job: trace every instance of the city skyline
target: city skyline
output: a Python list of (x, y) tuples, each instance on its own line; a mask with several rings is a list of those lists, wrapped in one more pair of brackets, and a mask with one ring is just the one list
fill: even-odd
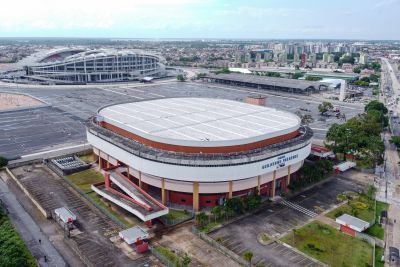
[(32, 37), (115, 38), (161, 38), (196, 39), (200, 38), (223, 39), (352, 39), (375, 40), (400, 40), (400, 34), (396, 28), (396, 12), (400, 7), (400, 0), (365, 1), (357, 0), (351, 2), (342, 0), (331, 3), (322, 2), (313, 0), (305, 1), (246, 1), (222, 1), (174, 0), (170, 1), (150, 0), (145, 3), (138, 1), (115, 0), (113, 5), (99, 5), (94, 0), (81, 1), (73, 0), (69, 2), (67, 6), (45, 0), (32, 2), (22, 0), (3, 3), (3, 10), (14, 11), (4, 13), (0, 18), (0, 37)]

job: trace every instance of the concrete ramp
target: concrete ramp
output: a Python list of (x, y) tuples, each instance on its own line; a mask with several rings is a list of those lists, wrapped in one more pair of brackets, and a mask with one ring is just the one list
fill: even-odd
[(131, 181), (122, 173), (126, 170), (122, 167), (105, 171), (105, 183), (94, 184), (91, 187), (96, 193), (140, 218), (141, 220), (146, 221), (168, 214), (169, 210), (163, 205)]

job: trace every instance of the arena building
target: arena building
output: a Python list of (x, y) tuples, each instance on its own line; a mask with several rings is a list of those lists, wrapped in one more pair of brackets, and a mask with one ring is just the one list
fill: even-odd
[(53, 81), (59, 83), (77, 83), (108, 82), (136, 80), (146, 76), (160, 77), (165, 75), (165, 70), (164, 59), (160, 56), (137, 50), (125, 50), (103, 49), (91, 50), (76, 48), (69, 48), (52, 51), (44, 55), (31, 64), (25, 67), (26, 74), (26, 78), (33, 80), (50, 82)]
[[(166, 206), (192, 207), (196, 211), (202, 208), (223, 204), (225, 199), (256, 193), (264, 197), (272, 197), (286, 190), (291, 180), (297, 179), (296, 173), (310, 153), (313, 133), (310, 128), (300, 125), (300, 119), (294, 114), (262, 106), (228, 100), (203, 98), (166, 98), (157, 100), (143, 101), (107, 106), (99, 110), (98, 115), (90, 119), (87, 124), (87, 137), (98, 158), (100, 167), (105, 171), (106, 176), (115, 170), (138, 188)], [(101, 194), (105, 191), (101, 188), (97, 192)]]

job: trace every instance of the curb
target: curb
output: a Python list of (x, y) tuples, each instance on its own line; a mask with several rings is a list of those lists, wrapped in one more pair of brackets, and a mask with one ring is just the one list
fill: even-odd
[(48, 214), (44, 208), (39, 204), (29, 192), (20, 182), (10, 170), (7, 166), (5, 169), (7, 173), (14, 181), (18, 186), (32, 202), (44, 216), (46, 218), (50, 218), (50, 214)]

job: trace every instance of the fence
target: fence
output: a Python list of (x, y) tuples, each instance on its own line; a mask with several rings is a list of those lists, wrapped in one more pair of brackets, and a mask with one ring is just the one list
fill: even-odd
[(186, 216), (180, 218), (172, 219), (167, 215), (165, 215), (161, 217), (159, 217), (160, 221), (165, 225), (170, 226), (174, 226), (181, 223), (188, 221), (194, 218), (195, 214), (193, 211), (187, 211), (187, 215), (184, 215)]
[(360, 232), (357, 232), (356, 234), (356, 238), (358, 238), (364, 240), (369, 243), (373, 246), (373, 261), (372, 266), (375, 267), (375, 256), (376, 244), (375, 239), (368, 235)]
[(224, 255), (230, 258), (236, 262), (240, 265), (244, 266), (248, 266), (248, 263), (244, 261), (241, 257), (225, 247), (210, 237), (206, 234), (202, 232), (200, 232), (193, 224), (192, 228), (192, 232), (201, 238), (201, 239), (217, 249), (220, 252)]
[(152, 254), (155, 256), (161, 261), (168, 267), (178, 267), (177, 265), (172, 262), (159, 252), (152, 246), (149, 246), (149, 248)]

